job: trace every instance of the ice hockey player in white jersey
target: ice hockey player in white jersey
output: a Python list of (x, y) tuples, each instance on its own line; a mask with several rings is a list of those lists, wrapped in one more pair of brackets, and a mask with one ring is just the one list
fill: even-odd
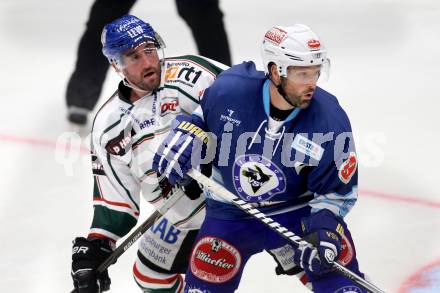
[(110, 283), (108, 272), (99, 275), (94, 271), (111, 252), (118, 240), (125, 235), (136, 225), (140, 211), (140, 195), (157, 208), (163, 204), (164, 196), (172, 196), (182, 192), (186, 193), (176, 204), (145, 233), (140, 241), (138, 253), (133, 269), (134, 279), (144, 292), (180, 292), (183, 287), (182, 275), (186, 270), (188, 257), (195, 237), (205, 215), (205, 203), (198, 184), (192, 182), (181, 188), (172, 188), (165, 180), (159, 184), (156, 174), (152, 169), (152, 159), (156, 149), (169, 131), (170, 123), (178, 114), (191, 113), (196, 108), (205, 89), (213, 83), (217, 75), (228, 67), (219, 63), (200, 56), (191, 55), (171, 58), (164, 58), (164, 42), (149, 24), (131, 15), (126, 15), (106, 25), (102, 33), (103, 53), (117, 72), (123, 79), (119, 84), (118, 89), (102, 107), (97, 114), (93, 123), (91, 139), (92, 164), (94, 179), (93, 199), (94, 215), (88, 237), (79, 237), (74, 240), (72, 254), (72, 276), (76, 293), (109, 291)]

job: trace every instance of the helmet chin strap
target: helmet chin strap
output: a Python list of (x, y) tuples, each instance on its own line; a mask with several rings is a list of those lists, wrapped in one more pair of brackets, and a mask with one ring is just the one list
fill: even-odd
[(148, 95), (152, 93), (152, 91), (147, 91), (140, 88), (131, 83), (127, 78), (123, 78), (123, 80), (122, 80), (124, 85), (133, 89), (142, 93), (143, 93), (144, 97), (146, 95)]
[(121, 71), (118, 70), (117, 72), (118, 74), (122, 79), (122, 81), (124, 85), (142, 93), (144, 96), (152, 93), (152, 91), (147, 91), (136, 86), (127, 79), (121, 72)]
[[(268, 77), (274, 86), (277, 88), (278, 92), (283, 98), (287, 103), (293, 107), (297, 107), (287, 98), (287, 95), (281, 83), (278, 85), (272, 80), (271, 76), (268, 76)], [(283, 78), (282, 76), (281, 78)]]

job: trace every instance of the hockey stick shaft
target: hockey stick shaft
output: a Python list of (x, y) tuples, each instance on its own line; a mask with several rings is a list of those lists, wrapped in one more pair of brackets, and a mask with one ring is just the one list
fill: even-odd
[(155, 222), (161, 215), (157, 210), (152, 214), (134, 231), (108, 256), (106, 260), (99, 265), (96, 272), (100, 273), (104, 272), (109, 266), (116, 262), (116, 260), (140, 238)]
[[(308, 243), (297, 235), (289, 230), (248, 203), (242, 200), (234, 194), (221, 185), (205, 176), (196, 170), (193, 169), (188, 172), (189, 176), (203, 185), (217, 195), (232, 203), (237, 207), (260, 221), (276, 232), (281, 236), (290, 242), (296, 247)], [(375, 293), (385, 293), (373, 284), (365, 280), (353, 272), (337, 262), (333, 262), (333, 267), (336, 271), (364, 288), (370, 292)]]

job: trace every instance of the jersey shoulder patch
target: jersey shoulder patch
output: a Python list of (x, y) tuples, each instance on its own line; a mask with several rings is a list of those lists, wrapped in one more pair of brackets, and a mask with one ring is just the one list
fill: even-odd
[(350, 153), (348, 157), (341, 165), (338, 169), (339, 170), (338, 174), (339, 178), (344, 184), (348, 184), (355, 173), (357, 169), (357, 160), (355, 152), (350, 152)]

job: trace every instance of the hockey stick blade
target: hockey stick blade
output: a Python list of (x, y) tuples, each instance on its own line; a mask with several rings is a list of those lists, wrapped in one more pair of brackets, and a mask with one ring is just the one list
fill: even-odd
[[(306, 241), (266, 215), (256, 208), (244, 201), (221, 185), (205, 176), (196, 170), (192, 169), (186, 174), (188, 175), (208, 189), (217, 195), (230, 202), (248, 214), (254, 217), (287, 240), (296, 247), (306, 243)], [(338, 273), (346, 277), (370, 292), (375, 293), (386, 293), (373, 284), (365, 280), (353, 272), (337, 262), (333, 262), (333, 267)]]
[[(116, 262), (118, 258), (136, 242), (155, 222), (159, 218), (175, 205), (174, 204), (185, 194), (183, 191), (169, 197), (163, 205), (146, 219), (143, 223), (130, 234), (98, 267), (96, 270), (98, 274), (105, 271), (108, 267)], [(77, 293), (76, 289), (72, 289), (71, 293)]]

